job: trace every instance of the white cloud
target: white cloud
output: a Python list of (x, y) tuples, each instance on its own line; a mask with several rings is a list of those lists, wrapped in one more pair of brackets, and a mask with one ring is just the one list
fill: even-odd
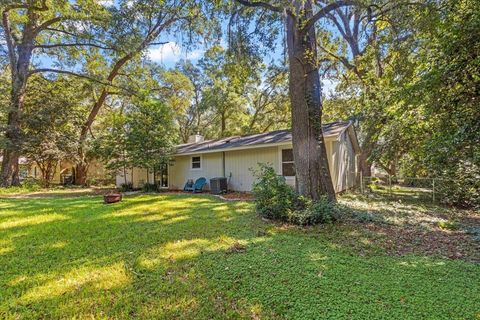
[(115, 5), (114, 4), (114, 0), (99, 0), (98, 3), (103, 6), (107, 7)]
[(176, 42), (169, 42), (169, 43), (151, 48), (148, 51), (147, 55), (152, 61), (165, 63), (166, 64), (175, 63), (182, 59), (186, 59), (197, 60), (203, 55), (204, 51), (199, 49), (191, 51), (186, 51), (181, 48)]

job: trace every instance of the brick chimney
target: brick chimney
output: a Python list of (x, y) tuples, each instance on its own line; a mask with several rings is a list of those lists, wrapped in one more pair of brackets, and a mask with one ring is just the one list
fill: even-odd
[(199, 143), (204, 141), (204, 137), (198, 133), (194, 135), (190, 135), (188, 139), (188, 143)]

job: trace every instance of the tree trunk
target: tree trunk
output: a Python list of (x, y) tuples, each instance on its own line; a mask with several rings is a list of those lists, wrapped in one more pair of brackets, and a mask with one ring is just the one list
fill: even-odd
[(78, 150), (78, 160), (75, 167), (75, 185), (84, 186), (86, 186), (87, 182), (88, 164), (88, 162), (84, 152), (84, 148), (83, 145), (85, 144), (86, 136), (86, 132), (85, 135), (81, 135), (81, 139), (80, 146)]
[[(322, 195), (326, 195), (330, 201), (337, 201), (331, 178), (327, 156), (326, 148), (321, 125), (322, 109), (320, 80), (317, 63), (317, 52), (315, 31), (314, 26), (302, 34), (301, 30), (301, 23), (312, 16), (311, 8), (309, 8), (310, 2), (296, 1), (298, 15), (296, 19), (287, 15), (287, 41), (289, 61), (289, 89), (292, 111), (292, 131), (294, 160), (296, 172), (296, 188), (299, 193), (317, 201)], [(304, 6), (304, 10), (297, 7)]]
[(378, 161), (376, 161), (376, 164), (382, 168), (388, 175), (392, 176), (396, 176), (396, 162), (394, 159), (387, 164), (383, 164), (382, 162)]
[(372, 171), (371, 169), (373, 164), (372, 160), (370, 160), (374, 147), (375, 142), (373, 138), (372, 139), (372, 135), (367, 133), (363, 140), (364, 140), (361, 146), (360, 163), (360, 167), (362, 171), (363, 176), (366, 177), (371, 177), (372, 175)]
[(23, 44), (18, 46), (17, 51), (17, 61), (11, 64), (11, 71), (12, 83), (10, 104), (10, 108), (8, 113), (7, 126), (5, 133), (6, 144), (3, 153), (1, 180), (1, 185), (4, 187), (20, 184), (18, 173), (19, 169), (19, 158), (21, 150), (22, 141), (21, 118), (21, 114), (24, 104), (29, 67), (33, 49), (33, 45), (29, 44)]
[(364, 177), (371, 177), (372, 175), (371, 166), (372, 168), (372, 163), (369, 159), (369, 153), (365, 150), (362, 149), (362, 152), (360, 156), (360, 166)]
[[(76, 170), (75, 185), (86, 185), (87, 176), (87, 172), (88, 162), (85, 153), (85, 146), (87, 142), (87, 136), (93, 122), (100, 110), (105, 101), (108, 96), (108, 91), (104, 89), (95, 103), (86, 121), (83, 125), (80, 134), (79, 138), (78, 161), (76, 165)], [(110, 74), (108, 80), (113, 82), (113, 79), (116, 75), (120, 67), (119, 66), (114, 75)]]
[(76, 185), (85, 186), (87, 181), (87, 176), (88, 164), (86, 161), (82, 161), (76, 164), (75, 173), (75, 183)]

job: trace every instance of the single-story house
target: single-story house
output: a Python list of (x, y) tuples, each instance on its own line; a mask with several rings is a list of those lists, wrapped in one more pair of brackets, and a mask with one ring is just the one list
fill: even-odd
[[(278, 130), (264, 133), (242, 136), (236, 136), (211, 140), (205, 140), (199, 135), (192, 136), (188, 143), (178, 145), (172, 161), (163, 167), (160, 172), (149, 172), (145, 169), (133, 168), (117, 173), (116, 183), (119, 188), (125, 182), (131, 183), (137, 188), (146, 182), (159, 184), (163, 188), (175, 190), (181, 190), (189, 179), (195, 180), (203, 176), (208, 180), (215, 177), (227, 177), (229, 190), (240, 191), (250, 191), (255, 178), (250, 169), (258, 167), (258, 163), (269, 163), (279, 175), (285, 176), (287, 182), (293, 186), (295, 185), (295, 171), (292, 150), (292, 135), (290, 130)], [(335, 122), (323, 125), (323, 129), (332, 179), (336, 192), (340, 192), (356, 186), (359, 170), (359, 160), (360, 148), (352, 122)]]

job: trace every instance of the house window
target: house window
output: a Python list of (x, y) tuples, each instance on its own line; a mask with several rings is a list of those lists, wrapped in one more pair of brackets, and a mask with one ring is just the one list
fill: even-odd
[(194, 169), (201, 169), (201, 157), (199, 156), (195, 156), (191, 158), (191, 168)]
[(293, 155), (293, 149), (282, 149), (282, 172), (283, 176), (291, 177), (295, 176), (295, 171)]

